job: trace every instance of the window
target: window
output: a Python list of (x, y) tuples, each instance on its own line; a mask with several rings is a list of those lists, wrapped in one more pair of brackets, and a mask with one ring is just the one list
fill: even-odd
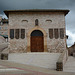
[(59, 37), (58, 29), (54, 29), (54, 33), (55, 39), (58, 39)]
[(53, 37), (53, 29), (49, 29), (49, 36), (51, 40)]
[(18, 39), (19, 39), (19, 29), (15, 29), (15, 38)]
[(25, 37), (25, 29), (21, 29), (21, 38), (24, 39)]
[(10, 29), (10, 38), (13, 39), (14, 37), (14, 29)]
[[(21, 37), (23, 39), (25, 38), (25, 29), (16, 29), (14, 30), (14, 29), (10, 29), (10, 37), (11, 39), (14, 39), (14, 35), (16, 39), (19, 39)], [(7, 31), (6, 34), (7, 34)], [(14, 34), (14, 33), (16, 33)], [(20, 34), (21, 33), (21, 34)], [(21, 36), (20, 36), (21, 35)]]
[(36, 19), (35, 22), (35, 26), (38, 26), (38, 19)]
[(4, 21), (6, 22), (3, 22), (3, 24), (8, 24), (8, 21)]
[(61, 28), (60, 31), (60, 38), (63, 39), (64, 37), (64, 28)]

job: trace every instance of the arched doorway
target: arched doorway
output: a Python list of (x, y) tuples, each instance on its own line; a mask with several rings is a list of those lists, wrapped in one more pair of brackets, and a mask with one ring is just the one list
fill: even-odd
[(31, 39), (30, 37), (31, 41), (30, 40), (31, 43), (31, 52), (44, 52), (44, 40), (43, 33), (39, 30), (34, 30), (31, 34)]

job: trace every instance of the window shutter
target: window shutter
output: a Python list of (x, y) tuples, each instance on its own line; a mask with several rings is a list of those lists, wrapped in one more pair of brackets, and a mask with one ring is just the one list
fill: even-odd
[(25, 29), (21, 29), (21, 38), (24, 39), (25, 37)]
[(58, 29), (54, 29), (54, 33), (55, 39), (58, 39), (59, 37)]
[(60, 38), (63, 39), (64, 37), (64, 28), (61, 28), (60, 31)]
[(15, 29), (15, 38), (18, 39), (19, 39), (19, 29)]
[(53, 37), (53, 29), (49, 29), (49, 36), (51, 40)]
[(13, 39), (14, 39), (14, 29), (10, 29), (10, 38)]

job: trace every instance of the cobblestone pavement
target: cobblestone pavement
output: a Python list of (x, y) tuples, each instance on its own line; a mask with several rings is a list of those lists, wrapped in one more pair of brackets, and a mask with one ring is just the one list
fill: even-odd
[(67, 73), (67, 72), (56, 71), (44, 68), (32, 66), (27, 65), (23, 64), (16, 63), (9, 61), (11, 62), (5, 61), (1, 61), (0, 59), (0, 75), (75, 75), (75, 73), (70, 73), (72, 72)]

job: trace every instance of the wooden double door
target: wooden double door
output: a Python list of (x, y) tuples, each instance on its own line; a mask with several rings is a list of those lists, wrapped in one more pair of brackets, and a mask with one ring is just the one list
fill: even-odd
[(33, 35), (35, 36), (31, 36), (31, 52), (44, 52), (44, 37), (39, 35), (37, 36)]

